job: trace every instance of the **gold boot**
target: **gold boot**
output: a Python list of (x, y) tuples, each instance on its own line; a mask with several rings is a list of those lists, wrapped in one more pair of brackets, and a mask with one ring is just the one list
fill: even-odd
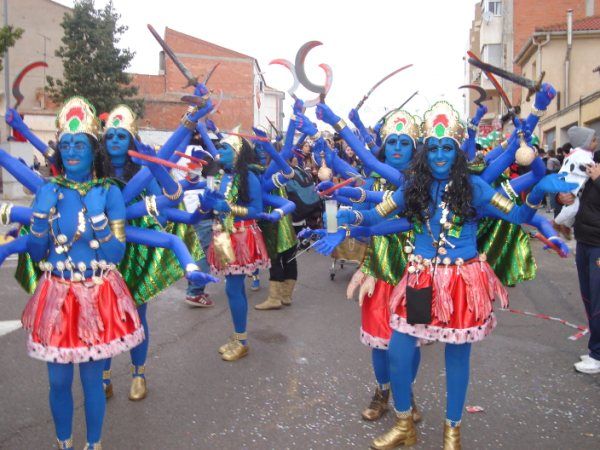
[(73, 450), (74, 446), (72, 437), (62, 441), (57, 438), (57, 442), (58, 448), (60, 450)]
[(292, 297), (293, 291), (297, 280), (291, 279), (287, 279), (282, 283), (281, 292), (281, 301), (283, 305), (288, 306), (292, 305)]
[(412, 415), (413, 421), (415, 424), (421, 422), (422, 418), (422, 414), (421, 413), (418, 409), (416, 403), (414, 399), (414, 396), (411, 396)]
[(444, 450), (461, 450), (460, 427), (460, 423), (455, 426), (451, 426), (450, 421), (446, 420), (444, 428)]
[(225, 353), (234, 341), (235, 340), (233, 335), (231, 336), (230, 336), (227, 342), (221, 346), (220, 346), (218, 350), (219, 354), (221, 354)]
[(99, 442), (92, 444), (86, 443), (86, 445), (84, 448), (84, 450), (102, 450), (102, 447), (100, 442)]
[[(111, 369), (103, 371), (103, 385), (105, 397), (107, 400), (113, 396), (113, 386), (111, 380)], [(108, 383), (105, 383), (106, 380), (108, 380)]]
[(380, 419), (388, 410), (388, 404), (390, 392), (389, 389), (383, 390), (381, 390), (378, 386), (369, 406), (361, 413), (363, 419), (369, 421), (374, 421)]
[(394, 449), (402, 445), (407, 446), (411, 446), (415, 445), (417, 441), (416, 430), (412, 417), (412, 411), (405, 411), (407, 412), (397, 413), (397, 417), (395, 425), (392, 428), (382, 435), (374, 439), (370, 448), (376, 450), (383, 450)]
[(131, 366), (131, 372), (133, 376), (129, 394), (129, 400), (134, 401), (138, 401), (142, 400), (146, 397), (147, 393), (147, 389), (146, 380), (144, 376), (145, 370), (145, 366)]
[(270, 280), (269, 283), (269, 293), (267, 299), (263, 302), (259, 304), (255, 305), (255, 309), (260, 310), (268, 310), (279, 309), (282, 307), (281, 294), (281, 288), (282, 282), (274, 281)]
[(235, 361), (240, 359), (248, 354), (249, 346), (242, 344), (241, 340), (247, 340), (247, 333), (234, 333), (234, 340), (230, 344), (226, 351), (222, 355), (222, 359), (226, 361)]

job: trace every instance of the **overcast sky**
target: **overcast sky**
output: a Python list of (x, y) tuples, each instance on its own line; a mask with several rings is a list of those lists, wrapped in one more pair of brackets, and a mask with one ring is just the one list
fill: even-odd
[[(145, 27), (149, 22), (162, 34), (165, 26), (254, 57), (258, 60), (267, 83), (276, 89), (287, 90), (292, 79), (283, 67), (269, 64), (273, 58), (285, 58), (293, 61), (298, 48), (306, 41), (319, 40), (324, 44), (314, 49), (307, 58), (307, 74), (313, 82), (321, 85), (325, 76), (317, 64), (326, 63), (333, 68), (333, 84), (326, 101), (339, 116), (346, 117), (348, 112), (377, 81), (394, 69), (410, 63), (415, 66), (390, 79), (374, 92), (361, 110), (365, 124), (372, 125), (388, 109), (398, 106), (416, 90), (420, 93), (406, 106), (412, 113), (422, 114), (429, 104), (439, 99), (446, 99), (455, 105), (462, 114), (464, 103), (462, 91), (456, 88), (464, 83), (464, 56), (468, 46), (469, 30), (477, 0), (370, 0), (366, 1), (316, 0), (291, 1), (273, 0), (215, 0), (211, 2), (184, 0), (113, 0), (115, 8), (121, 15), (121, 23), (129, 27), (120, 44), (136, 52), (130, 71), (157, 74), (159, 46)], [(314, 95), (299, 89), (299, 97), (307, 99)], [(73, 0), (57, 0), (62, 4), (73, 6)], [(97, 7), (103, 6), (107, 0), (96, 0)]]

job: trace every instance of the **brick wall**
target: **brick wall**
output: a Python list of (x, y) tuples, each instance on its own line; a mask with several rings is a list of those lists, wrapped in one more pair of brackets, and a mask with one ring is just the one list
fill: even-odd
[[(220, 63), (207, 85), (217, 98), (222, 90), (223, 98), (218, 114), (213, 115), (213, 119), (221, 129), (229, 129), (241, 123), (244, 130), (249, 130), (254, 121), (254, 58), (170, 29), (166, 27), (164, 39), (188, 69), (201, 80), (216, 63)], [(193, 88), (183, 87), (188, 83), (168, 56), (165, 61), (165, 75), (146, 75), (134, 74), (133, 83), (139, 87), (140, 93), (145, 99), (145, 116), (140, 122), (140, 127), (167, 130), (176, 128), (187, 106), (178, 100), (184, 95), (192, 93)]]
[[(567, 19), (567, 9), (573, 9), (573, 21), (585, 17), (586, 8), (585, 10), (586, 0), (513, 0), (514, 15), (513, 19), (514, 29), (514, 39), (513, 54), (516, 56), (534, 32), (536, 27), (546, 26), (558, 23), (565, 23)], [(513, 86), (512, 95), (513, 104), (520, 104), (521, 100), (521, 89)], [(594, 14), (600, 14), (600, 0), (595, 0), (595, 10)], [(513, 71), (520, 74), (520, 69), (517, 65), (513, 65)]]

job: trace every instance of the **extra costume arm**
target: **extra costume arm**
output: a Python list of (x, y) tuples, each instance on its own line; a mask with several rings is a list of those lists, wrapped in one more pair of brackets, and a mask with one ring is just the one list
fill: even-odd
[(11, 203), (5, 202), (7, 203), (0, 203), (0, 221), (3, 225), (7, 225), (11, 223), (19, 223), (25, 225), (29, 225), (31, 221), (33, 211), (32, 208), (15, 205)]
[(53, 159), (54, 151), (50, 147), (34, 134), (24, 122), (19, 113), (15, 110), (11, 108), (7, 112), (5, 120), (8, 125), (20, 133), (24, 137), (39, 151), (48, 159)]
[(489, 163), (489, 164), (480, 175), (481, 179), (487, 183), (490, 183), (497, 179), (515, 160), (515, 154), (520, 144), (519, 139), (514, 135), (509, 139), (507, 148), (499, 156)]
[(469, 123), (467, 132), (468, 136), (466, 140), (462, 144), (461, 148), (466, 154), (469, 161), (473, 160), (475, 158), (476, 150), (476, 142), (477, 132), (478, 126), (482, 117), (487, 113), (487, 107), (484, 105), (479, 105), (475, 115)]
[(45, 183), (44, 179), (37, 174), (18, 159), (12, 156), (2, 149), (0, 149), (0, 166), (3, 167), (24, 186), (34, 194)]
[(349, 119), (355, 126), (359, 132), (362, 138), (364, 139), (365, 143), (370, 150), (370, 153), (376, 146), (375, 141), (373, 137), (366, 128), (363, 123), (356, 109), (352, 109), (349, 115)]
[(388, 196), (374, 208), (363, 211), (356, 211), (342, 210), (338, 211), (338, 224), (343, 225), (358, 225), (369, 226), (377, 224), (383, 221), (389, 216), (398, 214), (403, 211), (405, 207), (404, 198), (404, 190), (401, 188), (393, 192), (392, 196)]
[(33, 204), (33, 219), (30, 229), (30, 237), (27, 241), (27, 251), (33, 260), (37, 262), (45, 258), (50, 248), (50, 241), (49, 230), (50, 224), (49, 219), (50, 212), (57, 203), (58, 199), (57, 186), (53, 183), (49, 182), (44, 184), (37, 190)]
[(278, 195), (274, 195), (267, 193), (263, 193), (263, 200), (264, 204), (270, 206), (274, 208), (270, 213), (261, 213), (261, 219), (270, 221), (274, 222), (279, 220), (286, 215), (291, 214), (295, 210), (296, 206), (293, 202), (282, 197)]
[[(513, 191), (518, 195), (522, 192), (527, 191), (545, 175), (546, 169), (544, 164), (541, 158), (536, 157), (531, 166), (531, 170), (525, 174), (513, 179), (505, 181), (505, 183), (509, 183)], [(506, 192), (503, 188), (500, 187), (496, 190), (501, 193)]]
[(385, 235), (405, 232), (412, 229), (412, 224), (405, 218), (394, 218), (385, 220), (375, 225), (369, 227), (365, 226), (359, 226), (351, 227), (350, 236), (355, 238), (376, 236), (377, 235)]
[[(171, 176), (164, 166), (150, 161), (143, 161), (143, 165), (147, 167), (158, 184), (162, 187), (162, 192), (170, 196), (174, 196), (178, 194), (181, 198), (182, 189), (178, 182)], [(150, 156), (154, 156), (154, 152), (152, 148), (136, 140), (135, 145), (138, 152)], [(159, 193), (161, 191), (159, 187)]]
[(536, 94), (534, 104), (534, 108), (527, 118), (525, 122), (528, 130), (534, 130), (537, 125), (540, 118), (545, 112), (547, 108), (553, 99), (556, 95), (556, 91), (553, 86), (547, 83), (543, 83), (540, 90)]
[[(290, 165), (286, 161), (277, 151), (271, 143), (263, 140), (256, 140), (254, 145), (262, 149), (269, 154), (271, 161), (266, 172), (267, 179), (271, 177), (273, 173), (279, 171), (283, 174), (287, 174), (289, 179), (294, 178), (294, 172)], [(257, 128), (253, 128), (255, 134), (265, 139), (268, 135), (263, 131)]]
[(23, 253), (27, 251), (28, 245), (29, 235), (24, 235), (26, 236), (21, 236), (3, 245), (0, 245), (0, 267), (7, 257), (13, 254), (18, 253)]
[[(208, 135), (207, 126), (201, 122), (198, 122), (196, 128), (202, 138), (204, 145), (205, 149), (211, 154), (214, 159), (217, 155), (217, 149)], [(223, 136), (217, 132), (217, 136)], [(220, 140), (223, 137), (219, 137)]]
[[(94, 231), (96, 239), (100, 242), (100, 246), (97, 251), (102, 258), (110, 262), (119, 263), (125, 254), (125, 227), (126, 209), (122, 194), (119, 188), (115, 186), (110, 186), (107, 193), (105, 211), (109, 226), (99, 231)], [(95, 215), (92, 211), (89, 216)]]
[[(340, 124), (344, 127), (338, 132), (345, 141), (354, 151), (368, 170), (368, 172), (374, 171), (382, 177), (388, 180), (395, 185), (400, 185), (400, 171), (381, 161), (374, 156), (363, 144), (346, 124), (330, 110), (326, 113), (322, 114), (330, 120), (339, 119), (333, 124)], [(350, 120), (354, 122), (354, 115), (358, 113), (353, 109), (349, 115)], [(322, 108), (328, 108), (325, 104)]]
[(195, 282), (215, 282), (219, 280), (209, 275), (196, 270), (195, 262), (184, 242), (178, 237), (168, 233), (140, 228), (127, 225), (126, 230), (127, 240), (132, 243), (154, 247), (159, 247), (171, 250), (175, 255), (181, 267), (186, 274), (186, 278)]

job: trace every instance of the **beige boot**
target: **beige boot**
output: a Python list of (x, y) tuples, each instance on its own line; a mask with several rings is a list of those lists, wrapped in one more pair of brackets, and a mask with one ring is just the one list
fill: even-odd
[(281, 294), (281, 286), (284, 284), (281, 282), (274, 281), (270, 280), (269, 283), (269, 293), (267, 299), (263, 302), (259, 304), (255, 305), (255, 309), (260, 310), (266, 310), (279, 309), (282, 307)]
[(281, 301), (283, 305), (288, 306), (292, 304), (292, 297), (293, 291), (297, 280), (291, 279), (286, 279), (282, 284), (282, 290)]

